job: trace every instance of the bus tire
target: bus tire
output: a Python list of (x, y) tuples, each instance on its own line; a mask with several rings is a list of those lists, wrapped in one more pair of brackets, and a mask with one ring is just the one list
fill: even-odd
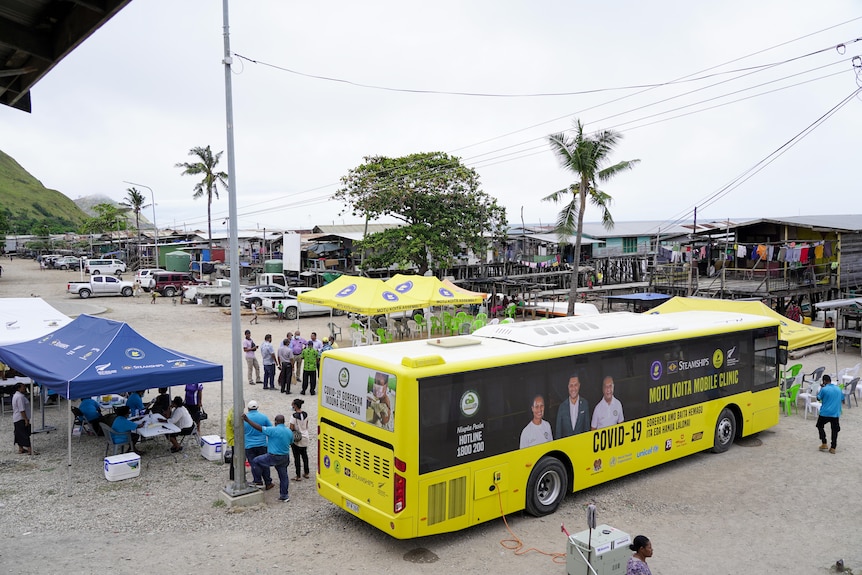
[(716, 423), (714, 439), (714, 444), (712, 450), (713, 453), (724, 453), (729, 449), (735, 438), (737, 425), (735, 416), (730, 409), (726, 408), (722, 410)]
[(533, 470), (528, 481), (527, 488), (526, 510), (531, 515), (539, 517), (555, 512), (563, 500), (567, 492), (568, 480), (566, 468), (558, 459), (548, 456), (541, 458)]

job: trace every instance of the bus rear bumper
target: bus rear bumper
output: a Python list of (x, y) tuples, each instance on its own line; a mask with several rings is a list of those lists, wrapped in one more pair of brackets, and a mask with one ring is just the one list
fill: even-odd
[(412, 517), (400, 516), (384, 513), (368, 504), (349, 496), (337, 487), (318, 478), (318, 494), (342, 509), (393, 537), (400, 539), (408, 539), (418, 536), (413, 527), (415, 522)]

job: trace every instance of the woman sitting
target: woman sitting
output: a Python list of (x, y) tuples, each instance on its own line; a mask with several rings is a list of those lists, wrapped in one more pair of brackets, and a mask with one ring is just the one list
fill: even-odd
[(173, 399), (171, 403), (173, 410), (168, 420), (171, 423), (177, 426), (181, 431), (178, 433), (167, 435), (168, 440), (172, 443), (171, 452), (174, 453), (181, 451), (182, 447), (177, 440), (177, 436), (181, 435), (186, 436), (191, 434), (195, 428), (195, 423), (191, 415), (188, 410), (184, 405), (184, 400), (178, 396)]

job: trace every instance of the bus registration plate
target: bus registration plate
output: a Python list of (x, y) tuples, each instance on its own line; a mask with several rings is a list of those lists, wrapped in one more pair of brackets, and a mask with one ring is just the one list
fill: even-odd
[(345, 504), (346, 508), (353, 512), (357, 514), (359, 513), (359, 505), (347, 499), (345, 499)]

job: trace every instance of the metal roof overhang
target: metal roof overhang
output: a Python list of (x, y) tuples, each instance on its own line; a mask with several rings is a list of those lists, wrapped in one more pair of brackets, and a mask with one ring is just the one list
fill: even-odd
[(30, 89), (40, 80), (59, 62), (132, 0), (0, 0), (0, 103), (30, 113), (31, 109)]

